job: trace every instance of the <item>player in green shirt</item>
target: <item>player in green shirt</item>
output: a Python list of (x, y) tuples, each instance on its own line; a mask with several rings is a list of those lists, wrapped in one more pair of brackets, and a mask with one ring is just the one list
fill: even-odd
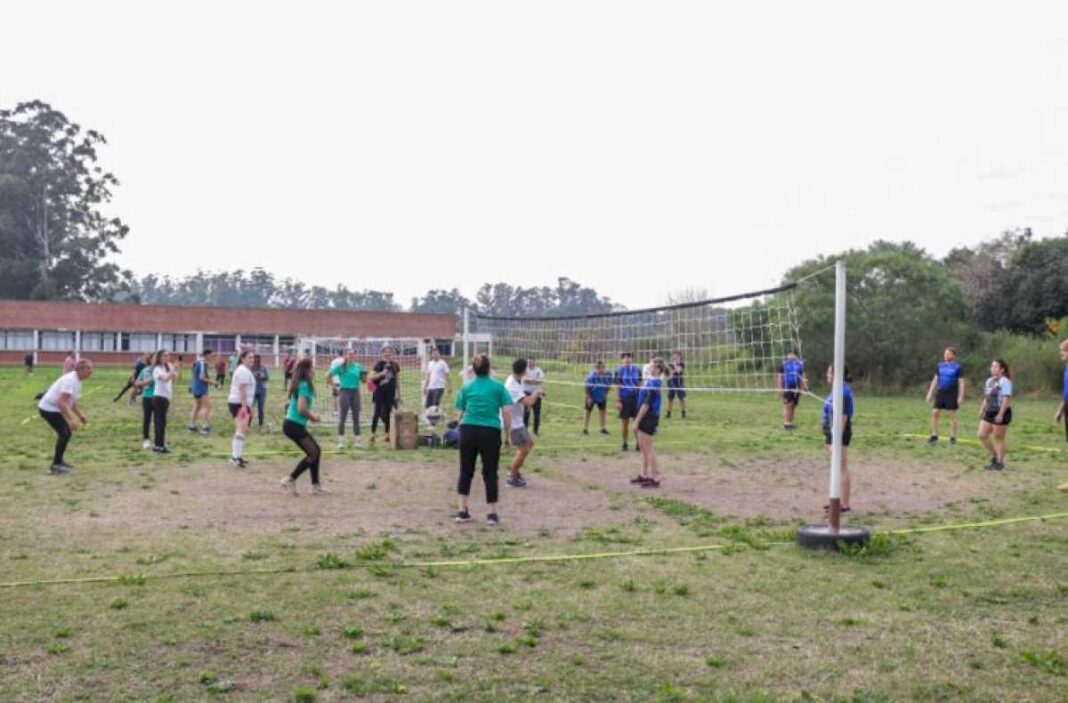
[(338, 428), (338, 449), (345, 449), (345, 428), (347, 416), (351, 410), (353, 418), (354, 447), (358, 448), (362, 447), (360, 435), (360, 381), (363, 370), (360, 364), (356, 363), (356, 354), (354, 350), (350, 349), (345, 352), (344, 362), (330, 369), (329, 376), (332, 382), (338, 390), (339, 423)]
[(512, 396), (502, 383), (490, 377), (490, 358), (484, 354), (477, 354), (473, 360), (474, 380), (464, 386), (456, 396), (455, 408), (460, 411), (460, 438), (459, 442), (460, 472), (458, 484), (459, 510), (455, 517), (457, 522), (470, 522), (471, 518), (468, 503), (477, 458), (481, 456), (488, 509), (487, 524), (494, 526), (499, 523), (496, 505), (498, 501), (498, 474), (501, 444), (502, 416), (505, 427), (511, 425)]
[(321, 449), (314, 437), (307, 429), (308, 421), (319, 422), (321, 418), (312, 411), (315, 400), (314, 377), (311, 359), (303, 359), (296, 364), (288, 390), (289, 399), (286, 416), (283, 425), (283, 433), (301, 448), (305, 455), (297, 465), (291, 474), (282, 480), (281, 484), (283, 489), (296, 495), (296, 481), (305, 470), (310, 471), (313, 496), (327, 492), (321, 486), (319, 473), (321, 454)]

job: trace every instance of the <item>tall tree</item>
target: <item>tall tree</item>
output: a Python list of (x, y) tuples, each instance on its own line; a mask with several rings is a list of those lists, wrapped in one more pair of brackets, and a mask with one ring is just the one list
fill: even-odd
[(112, 189), (119, 184), (115, 176), (99, 167), (97, 148), (107, 142), (101, 134), (91, 129), (86, 131), (43, 101), (20, 103), (13, 110), (0, 110), (0, 297), (20, 299), (98, 299), (112, 297), (130, 276), (107, 258), (119, 251), (118, 244), (128, 233), (128, 227), (118, 218), (106, 216), (101, 210), (112, 198)]

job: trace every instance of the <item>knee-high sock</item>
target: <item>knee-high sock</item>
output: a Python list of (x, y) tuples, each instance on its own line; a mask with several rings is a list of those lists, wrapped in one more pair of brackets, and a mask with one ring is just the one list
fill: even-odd
[(242, 458), (245, 436), (240, 434), (235, 434), (232, 441), (232, 454), (234, 458)]

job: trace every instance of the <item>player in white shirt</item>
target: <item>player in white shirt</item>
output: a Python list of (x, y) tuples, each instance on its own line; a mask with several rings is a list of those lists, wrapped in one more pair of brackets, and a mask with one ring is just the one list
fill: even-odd
[(78, 401), (82, 388), (82, 382), (90, 377), (93, 371), (92, 364), (88, 359), (82, 359), (75, 364), (74, 370), (58, 378), (42, 396), (38, 404), (40, 416), (55, 430), (57, 436), (52, 464), (48, 473), (59, 475), (68, 474), (73, 468), (64, 462), (64, 455), (73, 431), (80, 425), (86, 427), (88, 420), (79, 407)]
[(526, 359), (517, 359), (513, 364), (513, 372), (505, 382), (505, 387), (511, 396), (513, 403), (511, 410), (511, 426), (508, 432), (506, 443), (516, 449), (516, 453), (511, 463), (509, 476), (506, 480), (506, 485), (513, 488), (521, 488), (527, 485), (520, 471), (527, 457), (535, 446), (525, 424), (524, 412), (538, 402), (544, 394), (542, 390), (536, 390), (529, 394), (523, 383), (528, 368)]
[(241, 351), (238, 356), (237, 364), (232, 375), (228, 403), (231, 414), (235, 421), (235, 430), (232, 442), (232, 453), (231, 464), (238, 468), (246, 468), (246, 463), (243, 458), (243, 452), (245, 437), (248, 430), (252, 415), (252, 406), (254, 399), (256, 380), (251, 368), (253, 352), (249, 351)]
[(156, 353), (153, 360), (152, 378), (154, 382), (153, 401), (153, 410), (155, 433), (153, 451), (165, 454), (171, 452), (165, 443), (167, 419), (170, 404), (173, 397), (173, 386), (178, 374), (178, 367), (173, 361), (173, 356), (170, 352), (162, 350)]
[[(523, 388), (526, 393), (535, 397), (536, 401), (526, 407), (524, 413), (524, 424), (528, 427), (532, 427), (534, 436), (540, 436), (541, 408), (541, 399), (544, 395), (544, 372), (538, 367), (534, 358), (527, 358), (527, 371), (523, 378)], [(532, 413), (533, 415), (533, 424), (530, 423)]]
[(431, 356), (423, 381), (423, 391), (425, 398), (424, 408), (435, 407), (441, 407), (442, 400), (450, 385), (450, 372), (448, 364), (441, 357), (440, 352), (435, 346), (431, 351)]

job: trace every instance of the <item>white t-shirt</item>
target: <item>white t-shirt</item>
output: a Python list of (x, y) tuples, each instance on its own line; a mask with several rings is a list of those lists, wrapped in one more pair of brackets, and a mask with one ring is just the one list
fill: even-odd
[(504, 385), (510, 394), (513, 401), (511, 408), (511, 423), (512, 429), (521, 429), (525, 427), (524, 422), (524, 407), (520, 401), (527, 396), (522, 384), (515, 379), (514, 375), (509, 375)]
[(256, 381), (253, 373), (248, 367), (242, 364), (237, 367), (234, 372), (232, 378), (228, 402), (236, 404), (241, 402), (241, 388), (245, 387), (245, 401), (247, 405), (251, 406), (254, 398)]
[(427, 390), (433, 390), (442, 389), (446, 388), (449, 371), (449, 366), (443, 359), (428, 362), (427, 372), (428, 376)]
[(63, 375), (54, 382), (38, 403), (38, 407), (47, 412), (61, 412), (58, 404), (61, 394), (70, 394), (72, 404), (77, 401), (82, 389), (82, 382), (78, 379), (76, 371), (72, 371)]
[(1000, 410), (1004, 397), (1011, 397), (1013, 394), (1013, 385), (1010, 379), (1003, 377), (1000, 378), (990, 377), (985, 384), (984, 392), (987, 402), (986, 408), (988, 412)]
[(152, 375), (154, 382), (153, 396), (163, 398), (170, 400), (173, 396), (173, 380), (162, 380), (163, 377), (171, 372), (170, 368), (166, 364), (153, 367)]
[(535, 366), (528, 369), (524, 376), (522, 384), (524, 389), (528, 394), (536, 392), (542, 388), (542, 382), (545, 376), (544, 372), (539, 367)]
[[(327, 382), (331, 385), (339, 385), (339, 384), (333, 373), (334, 371), (345, 363), (345, 356), (340, 356), (332, 360), (327, 373)], [(229, 401), (233, 403), (238, 401)]]

